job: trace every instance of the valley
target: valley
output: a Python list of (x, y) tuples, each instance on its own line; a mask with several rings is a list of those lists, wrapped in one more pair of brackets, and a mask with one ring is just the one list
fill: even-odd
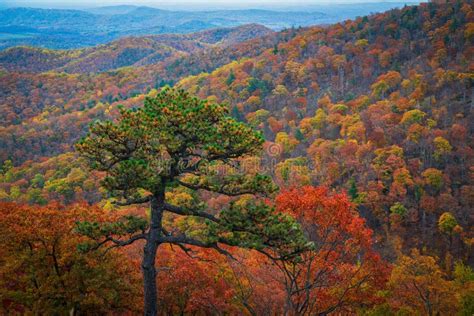
[[(273, 314), (306, 315), (340, 313), (350, 315), (468, 315), (473, 306), (474, 176), (474, 7), (472, 1), (449, 1), (445, 3), (428, 2), (355, 18), (328, 25), (312, 25), (325, 15), (309, 13), (304, 28), (269, 25), (279, 16), (251, 18), (244, 11), (236, 25), (208, 29), (140, 36), (136, 33), (95, 46), (60, 50), (27, 46), (11, 47), (0, 51), (0, 201), (0, 211), (6, 223), (37, 221), (23, 217), (26, 211), (60, 220), (55, 208), (68, 213), (66, 224), (56, 228), (62, 239), (76, 222), (93, 217), (77, 229), (92, 240), (115, 243), (111, 226), (129, 237), (138, 236), (152, 218), (143, 203), (153, 201), (156, 183), (169, 183), (161, 193), (171, 206), (163, 218), (163, 236), (194, 237), (194, 243), (169, 242), (155, 260), (158, 267), (169, 267), (170, 274), (158, 272), (158, 305), (163, 314), (187, 313), (268, 315)], [(136, 286), (142, 250), (134, 244), (129, 251), (118, 251), (104, 269), (116, 269), (117, 260), (129, 262), (117, 271), (133, 298), (123, 298), (112, 282), (107, 289), (121, 298), (115, 310), (141, 314), (140, 289)], [(169, 173), (157, 178), (154, 160), (161, 148), (153, 137), (167, 144), (165, 158), (187, 165), (173, 182)], [(89, 14), (128, 15), (128, 25), (139, 8), (144, 16), (165, 13), (129, 6), (93, 10), (80, 18), (89, 19)], [(0, 297), (19, 310), (36, 310), (10, 292), (0, 290)], [(264, 252), (267, 246), (272, 255), (288, 255), (295, 246), (302, 255), (286, 265)], [(301, 250), (299, 229), (317, 248)], [(430, 311), (416, 285), (434, 297)], [(197, 159), (205, 160), (206, 172), (187, 166)], [(48, 241), (52, 232), (38, 223), (39, 231)], [(19, 268), (15, 264), (0, 268), (3, 274)], [(7, 250), (11, 261), (19, 257), (15, 250)], [(112, 158), (126, 161), (120, 170)], [(209, 23), (216, 25), (214, 13), (208, 13)], [(229, 253), (239, 258), (240, 265), (229, 259)], [(96, 282), (109, 282), (109, 273)], [(175, 143), (190, 147), (180, 152)], [(261, 210), (251, 202), (262, 200)], [(278, 239), (287, 233), (294, 240)], [(118, 226), (102, 224), (119, 220)], [(17, 233), (29, 237), (20, 227)], [(138, 206), (128, 205), (136, 198)]]

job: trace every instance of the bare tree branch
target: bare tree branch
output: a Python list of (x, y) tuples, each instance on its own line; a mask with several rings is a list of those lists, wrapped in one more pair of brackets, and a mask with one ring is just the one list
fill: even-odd
[(127, 240), (124, 240), (116, 239), (110, 236), (108, 236), (103, 240), (97, 243), (94, 247), (90, 248), (90, 250), (96, 250), (100, 248), (110, 242), (114, 243), (113, 244), (112, 246), (108, 247), (104, 253), (102, 254), (104, 255), (109, 251), (114, 248), (116, 248), (126, 246), (131, 244), (138, 240), (142, 239), (146, 239), (146, 235), (142, 233), (142, 234), (137, 235), (133, 236)]

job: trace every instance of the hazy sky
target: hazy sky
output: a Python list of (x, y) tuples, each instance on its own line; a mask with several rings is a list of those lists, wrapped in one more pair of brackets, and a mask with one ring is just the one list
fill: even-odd
[(174, 0), (172, 1), (166, 0), (101, 0), (97, 1), (91, 0), (0, 0), (0, 4), (2, 3), (7, 6), (12, 7), (16, 6), (29, 7), (49, 7), (53, 8), (82, 7), (90, 7), (127, 4), (152, 6), (157, 7), (181, 7), (189, 5), (191, 7), (244, 7), (279, 6), (290, 6), (292, 7), (301, 6), (342, 3), (356, 3), (379, 2), (420, 2), (418, 1), (410, 1), (390, 0), (386, 1), (374, 0), (275, 0), (210, 0), (206, 1), (200, 0)]

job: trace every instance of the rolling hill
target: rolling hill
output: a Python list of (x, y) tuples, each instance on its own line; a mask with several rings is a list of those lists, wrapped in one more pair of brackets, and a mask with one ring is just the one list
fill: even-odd
[(181, 57), (217, 46), (225, 47), (273, 33), (270, 29), (262, 26), (250, 24), (233, 28), (218, 28), (190, 34), (168, 34), (139, 37), (127, 37), (96, 47), (73, 50), (54, 50), (30, 47), (14, 47), (0, 52), (0, 66), (8, 71), (37, 72), (52, 71), (74, 73), (102, 72), (113, 69), (130, 66), (142, 66), (159, 62), (172, 57)]
[(125, 36), (138, 36), (162, 34), (183, 34), (218, 28), (232, 27), (255, 23), (278, 29), (295, 25), (308, 25), (318, 23), (325, 15), (318, 12), (280, 12), (264, 10), (204, 11), (200, 12), (159, 10), (154, 8), (128, 6), (126, 7), (96, 9), (91, 12), (76, 10), (42, 9), (30, 8), (15, 8), (0, 10), (0, 49), (15, 46), (35, 46), (58, 49), (77, 48), (106, 43)]
[(92, 8), (87, 10), (23, 8), (11, 7), (0, 11), (0, 49), (16, 46), (32, 46), (55, 49), (65, 49), (89, 47), (107, 43), (125, 36), (139, 36), (174, 33), (179, 34), (192, 33), (214, 28), (232, 27), (255, 23), (260, 24), (275, 30), (280, 30), (285, 28), (334, 23), (359, 16), (403, 6), (406, 3), (386, 2), (341, 5), (336, 4), (305, 7), (301, 10), (287, 9), (260, 9), (208, 10), (190, 10), (188, 6), (179, 7), (172, 10), (168, 10), (139, 6), (117, 6)]
[[(275, 149), (264, 154), (262, 163), (269, 166), (276, 181), (284, 188), (299, 184), (321, 184), (335, 190), (346, 190), (376, 235), (377, 242), (384, 257), (393, 260), (397, 250), (415, 247), (441, 258), (448, 246), (454, 258), (472, 263), (473, 257), (468, 250), (472, 237), (474, 198), (473, 88), (474, 80), (474, 13), (472, 2), (454, 2), (442, 4), (427, 3), (347, 21), (326, 27), (315, 26), (273, 33), (252, 24), (244, 34), (260, 34), (264, 36), (241, 42), (245, 37), (228, 30), (220, 37), (218, 30), (183, 36), (185, 48), (171, 45), (176, 35), (127, 39), (86, 50), (83, 56), (75, 56), (79, 51), (56, 52), (50, 57), (40, 57), (51, 62), (44, 73), (39, 67), (31, 70), (41, 73), (21, 73), (13, 70), (28, 68), (29, 62), (22, 65), (19, 60), (3, 61), (4, 70), (0, 72), (2, 126), (0, 130), (1, 161), (13, 161), (4, 175), (0, 193), (1, 199), (37, 203), (52, 199), (68, 203), (83, 199), (93, 203), (102, 199), (93, 189), (99, 175), (83, 172), (79, 178), (76, 174), (79, 164), (72, 152), (72, 144), (85, 134), (88, 123), (96, 119), (114, 118), (119, 104), (129, 107), (139, 106), (147, 95), (155, 95), (159, 88), (167, 84), (175, 85), (208, 100), (227, 103), (233, 116), (254, 126), (264, 133), (268, 147)], [(445, 235), (438, 228), (438, 221), (446, 211), (456, 218), (459, 228), (448, 245)], [(114, 51), (114, 44), (126, 49), (126, 43), (144, 50), (144, 54), (122, 62)], [(161, 50), (161, 45), (180, 51), (174, 58), (154, 59), (152, 50)], [(41, 177), (46, 184), (38, 189), (34, 177)], [(134, 65), (126, 68), (111, 69), (117, 66)], [(109, 58), (109, 64), (98, 61)], [(101, 73), (89, 73), (94, 71), (109, 70)], [(1, 56), (11, 56), (9, 50)]]

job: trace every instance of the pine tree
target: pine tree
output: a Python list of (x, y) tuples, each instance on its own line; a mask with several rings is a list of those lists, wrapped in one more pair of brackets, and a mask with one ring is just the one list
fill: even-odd
[[(129, 215), (119, 222), (103, 224), (84, 222), (78, 224), (78, 231), (94, 240), (90, 245), (84, 245), (83, 250), (110, 244), (114, 247), (128, 245), (138, 240), (145, 240), (142, 268), (144, 280), (145, 315), (157, 315), (157, 292), (155, 260), (159, 246), (163, 244), (174, 244), (189, 252), (188, 246), (212, 248), (223, 254), (230, 255), (220, 244), (250, 248), (262, 251), (268, 248), (279, 248), (278, 253), (289, 255), (305, 247), (306, 243), (298, 224), (290, 216), (276, 213), (268, 206), (251, 199), (246, 203), (232, 203), (217, 214), (207, 209), (203, 201), (197, 201), (193, 207), (171, 204), (166, 194), (179, 187), (193, 192), (206, 191), (230, 196), (263, 195), (275, 191), (276, 187), (269, 176), (257, 173), (249, 173), (240, 168), (238, 158), (258, 154), (263, 144), (263, 136), (244, 123), (238, 122), (228, 115), (227, 107), (196, 98), (181, 90), (165, 88), (154, 98), (147, 98), (142, 109), (120, 109), (120, 117), (115, 121), (95, 122), (90, 128), (89, 134), (76, 145), (76, 149), (87, 159), (92, 169), (107, 172), (102, 185), (115, 200), (116, 205), (148, 204), (150, 209), (150, 220)], [(179, 227), (165, 227), (163, 220), (164, 213), (192, 217), (197, 224), (195, 230), (182, 232)]]

